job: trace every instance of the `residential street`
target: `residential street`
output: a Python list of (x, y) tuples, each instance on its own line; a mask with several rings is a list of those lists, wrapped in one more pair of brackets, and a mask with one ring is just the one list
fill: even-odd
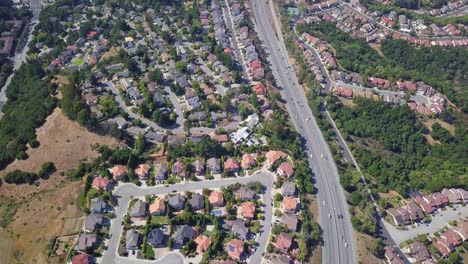
[[(224, 187), (235, 183), (248, 184), (246, 183), (257, 181), (263, 184), (266, 188), (262, 197), (263, 202), (265, 205), (263, 215), (263, 229), (260, 235), (257, 239), (258, 246), (256, 251), (250, 258), (250, 263), (261, 263), (262, 258), (261, 253), (265, 251), (271, 228), (270, 224), (272, 220), (271, 190), (274, 183), (273, 175), (269, 172), (262, 171), (247, 177), (235, 178), (226, 178), (219, 180), (213, 180), (198, 182), (193, 182), (177, 184), (168, 186), (139, 187), (131, 183), (120, 183), (113, 192), (118, 200), (118, 205), (115, 209), (116, 218), (111, 220), (111, 226), (109, 231), (110, 239), (108, 244), (108, 248), (104, 253), (102, 259), (102, 263), (106, 264), (119, 263), (147, 263), (150, 261), (144, 260), (130, 260), (126, 258), (118, 256), (117, 252), (120, 238), (122, 234), (122, 222), (127, 211), (130, 201), (135, 197), (143, 197), (149, 195), (163, 195), (178, 192), (217, 188)], [(171, 262), (164, 258), (160, 263), (172, 263), (172, 259), (176, 259), (176, 263), (180, 263), (177, 256), (171, 256)]]
[[(163, 128), (159, 126), (154, 122), (142, 116), (131, 111), (131, 109), (125, 105), (125, 103), (116, 87), (115, 86), (111, 81), (110, 81), (102, 83), (105, 89), (110, 90), (114, 95), (115, 100), (118, 106), (124, 111), (132, 118), (134, 119), (138, 119), (142, 120), (142, 124), (143, 123), (149, 127), (153, 128), (156, 131), (164, 131), (168, 128)], [(176, 123), (173, 127), (169, 128), (174, 132), (172, 133), (185, 133), (183, 129), (183, 124)], [(178, 117), (177, 121), (181, 121)]]
[[(256, 20), (259, 35), (270, 54), (269, 58), (274, 75), (281, 90), (281, 95), (286, 101), (286, 107), (299, 133), (303, 136), (305, 148), (312, 170), (315, 174), (319, 209), (320, 224), (323, 230), (323, 240), (322, 263), (356, 263), (357, 259), (354, 233), (349, 214), (344, 192), (340, 185), (338, 172), (334, 160), (308, 105), (305, 96), (298, 84), (297, 78), (289, 61), (280, 32), (279, 22), (275, 21), (278, 37), (274, 31), (270, 22), (266, 18), (270, 4), (262, 2), (253, 2), (253, 9)], [(343, 215), (342, 219), (338, 219), (338, 215)], [(273, 13), (272, 18), (278, 17)]]
[(31, 9), (33, 13), (33, 17), (30, 24), (29, 33), (27, 36), (27, 40), (21, 52), (15, 54), (15, 56), (11, 59), (14, 65), (13, 72), (7, 79), (3, 86), (0, 89), (0, 112), (2, 111), (3, 107), (7, 100), (6, 93), (6, 89), (16, 72), (26, 60), (26, 55), (29, 50), (28, 46), (32, 38), (32, 34), (38, 22), (38, 18), (41, 10), (41, 0), (31, 0)]

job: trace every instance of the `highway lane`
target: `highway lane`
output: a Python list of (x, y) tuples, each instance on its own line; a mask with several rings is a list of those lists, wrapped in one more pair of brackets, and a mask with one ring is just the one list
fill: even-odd
[[(273, 209), (271, 203), (271, 192), (274, 182), (274, 177), (270, 172), (260, 171), (248, 177), (236, 178), (226, 178), (219, 180), (214, 180), (198, 182), (191, 182), (167, 186), (139, 187), (130, 183), (120, 183), (112, 193), (118, 198), (118, 205), (115, 209), (116, 218), (111, 220), (111, 226), (109, 230), (110, 239), (107, 244), (107, 248), (103, 254), (103, 256), (100, 260), (102, 264), (125, 263), (148, 263), (148, 260), (132, 260), (118, 255), (119, 240), (122, 235), (122, 222), (127, 211), (131, 199), (135, 197), (141, 197), (149, 195), (164, 195), (176, 192), (192, 191), (197, 190), (218, 188), (237, 183), (246, 184), (250, 182), (258, 181), (265, 186), (265, 190), (262, 196), (262, 200), (265, 205), (263, 208), (263, 226), (261, 234), (256, 241), (258, 244), (257, 249), (253, 255), (249, 258), (249, 263), (261, 263), (262, 259), (261, 253), (265, 252), (271, 228), (270, 224), (272, 220), (272, 213)], [(173, 263), (164, 258), (160, 263)]]
[[(259, 35), (268, 51), (272, 70), (278, 85), (282, 88), (281, 95), (287, 101), (285, 105), (297, 129), (304, 139), (306, 152), (313, 171), (316, 177), (316, 187), (318, 188), (319, 214), (320, 223), (323, 230), (323, 237), (324, 241), (322, 255), (322, 263), (355, 263), (357, 260), (354, 233), (349, 214), (344, 192), (340, 185), (338, 172), (330, 151), (313, 116), (291, 66), (280, 35), (276, 36), (271, 24), (267, 19), (267, 6), (264, 1), (255, 1), (253, 5), (253, 12), (256, 19), (256, 24)], [(338, 215), (343, 216), (339, 219)]]

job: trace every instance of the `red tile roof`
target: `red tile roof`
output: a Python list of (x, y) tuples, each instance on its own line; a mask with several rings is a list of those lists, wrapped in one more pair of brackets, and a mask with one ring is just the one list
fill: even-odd
[(92, 187), (97, 189), (100, 190), (107, 190), (108, 187), (111, 182), (109, 179), (104, 178), (100, 177), (95, 177), (97, 178), (94, 178), (92, 183)]
[(242, 216), (247, 219), (253, 219), (255, 214), (255, 204), (252, 202), (244, 202), (243, 204), (242, 202), (241, 208)]

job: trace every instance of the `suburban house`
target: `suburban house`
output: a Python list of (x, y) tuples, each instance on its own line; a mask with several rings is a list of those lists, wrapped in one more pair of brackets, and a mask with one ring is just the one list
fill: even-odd
[(241, 240), (237, 239), (233, 239), (227, 243), (226, 248), (227, 251), (229, 256), (230, 257), (236, 260), (241, 260), (242, 256), (243, 258), (244, 248), (244, 242)]
[(111, 170), (112, 176), (113, 174), (113, 179), (116, 181), (121, 180), (119, 179), (128, 173), (128, 169), (125, 166), (121, 165), (115, 165)]
[(458, 235), (454, 230), (450, 229), (440, 235), (440, 238), (438, 238), (433, 241), (433, 245), (437, 248), (442, 257), (446, 257), (459, 245), (461, 241), (459, 236)]
[(102, 225), (103, 223), (104, 218), (102, 214), (91, 214), (86, 217), (84, 225), (84, 230), (87, 232), (92, 232), (98, 227)]
[(255, 204), (252, 202), (245, 202), (241, 204), (241, 213), (243, 218), (246, 219), (253, 219), (255, 215), (256, 207), (255, 209)]
[(247, 153), (242, 156), (241, 165), (241, 167), (244, 169), (248, 169), (254, 166), (256, 162), (254, 156), (251, 154), (250, 154)]
[(83, 253), (78, 255), (77, 255), (72, 258), (72, 264), (89, 264), (94, 263), (94, 258), (90, 255)]
[(294, 173), (294, 169), (292, 164), (288, 162), (284, 162), (279, 166), (277, 171), (280, 176), (283, 176), (288, 178), (292, 177)]
[(385, 247), (385, 253), (384, 253), (386, 260), (387, 258), (388, 263), (393, 264), (404, 264), (403, 260), (400, 257), (396, 251), (395, 248), (388, 246)]
[(224, 163), (224, 171), (229, 172), (238, 172), (240, 167), (239, 164), (236, 160), (232, 158), (228, 158)]
[(213, 174), (217, 174), (221, 173), (220, 159), (216, 158), (211, 158), (207, 160), (207, 169)]
[(126, 233), (126, 248), (129, 250), (136, 250), (140, 248), (141, 240), (141, 234), (137, 231), (134, 229), (128, 229)]
[(155, 182), (158, 183), (163, 183), (167, 176), (167, 172), (168, 168), (167, 169), (167, 164), (163, 163), (159, 163), (155, 165)]
[(140, 180), (147, 180), (148, 178), (150, 167), (146, 164), (140, 164), (134, 171), (137, 176), (138, 176)]
[(160, 215), (164, 215), (166, 213), (165, 206), (165, 202), (163, 198), (157, 197), (153, 203), (149, 205), (149, 213), (154, 216)]
[(196, 252), (201, 255), (208, 250), (209, 247), (211, 243), (211, 241), (207, 236), (203, 235), (198, 235), (200, 236), (196, 237), (195, 241), (196, 245), (197, 243)]
[(460, 223), (458, 223), (458, 225), (453, 230), (458, 234), (460, 238), (464, 241), (468, 240), (468, 221), (464, 221)]
[(146, 203), (140, 200), (136, 200), (136, 201), (130, 209), (130, 213), (129, 214), (132, 219), (137, 220), (142, 220), (146, 218)]
[(177, 244), (182, 245), (184, 244), (190, 240), (192, 240), (195, 234), (195, 230), (191, 227), (187, 225), (183, 225), (178, 228), (174, 239)]
[(150, 231), (147, 236), (147, 242), (153, 247), (158, 247), (163, 245), (165, 236), (163, 231), (161, 229), (157, 228), (155, 228)]
[(293, 182), (285, 182), (282, 186), (282, 195), (285, 196), (294, 196), (296, 192), (296, 184)]
[(205, 205), (205, 203), (204, 196), (198, 193), (194, 193), (196, 194), (193, 194), (189, 202), (191, 207), (192, 211), (196, 211), (203, 210)]
[(288, 214), (283, 214), (281, 218), (281, 223), (290, 231), (295, 232), (297, 231), (298, 223), (298, 218), (296, 215)]
[(93, 213), (103, 213), (107, 212), (107, 208), (108, 206), (104, 199), (100, 197), (96, 197), (96, 198), (91, 199), (90, 204), (90, 211)]
[(297, 210), (297, 205), (298, 203), (296, 198), (294, 197), (286, 196), (288, 197), (283, 197), (283, 201), (282, 204), (283, 208), (286, 212), (290, 212), (293, 213)]
[(204, 164), (202, 160), (198, 159), (192, 163), (191, 166), (193, 170), (197, 177), (198, 176), (203, 176), (205, 173)]
[(247, 238), (249, 234), (249, 230), (246, 226), (244, 220), (238, 219), (237, 219), (233, 221), (228, 221), (226, 225), (231, 226), (231, 230), (232, 234), (238, 238), (243, 240), (247, 239)]
[(407, 251), (409, 256), (415, 261), (411, 261), (413, 262), (423, 262), (427, 260), (431, 260), (431, 256), (426, 246), (422, 243), (418, 241), (415, 241), (411, 244), (410, 244)]
[(246, 187), (241, 187), (235, 192), (236, 197), (242, 201), (250, 200), (254, 198), (255, 193), (250, 188)]
[(183, 209), (185, 204), (185, 198), (183, 195), (179, 194), (177, 194), (177, 195), (169, 197), (168, 202), (168, 203), (175, 211), (179, 211)]
[(97, 235), (95, 234), (81, 234), (79, 237), (78, 242), (75, 248), (75, 250), (83, 252), (90, 248), (94, 248), (97, 244)]
[(111, 188), (111, 180), (107, 179), (108, 178), (98, 177), (93, 178), (92, 187), (98, 190), (107, 191)]
[(285, 153), (281, 151), (270, 150), (265, 154), (266, 160), (266, 165), (269, 167), (274, 164), (277, 160), (281, 159), (285, 159), (288, 155)]
[(209, 201), (210, 205), (214, 207), (218, 207), (223, 206), (224, 202), (224, 200), (223, 193), (221, 192), (216, 191), (212, 191), (209, 196)]
[(178, 176), (182, 178), (183, 180), (185, 177), (185, 166), (181, 161), (177, 161), (173, 164), (172, 169), (172, 175), (174, 176)]
[(288, 252), (291, 248), (293, 242), (293, 238), (288, 234), (284, 232), (281, 232), (276, 238), (276, 248), (283, 251)]

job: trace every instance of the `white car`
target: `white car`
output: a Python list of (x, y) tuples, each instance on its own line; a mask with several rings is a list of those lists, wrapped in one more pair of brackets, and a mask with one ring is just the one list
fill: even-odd
[(348, 247), (348, 245), (349, 244), (345, 243), (345, 247)]

